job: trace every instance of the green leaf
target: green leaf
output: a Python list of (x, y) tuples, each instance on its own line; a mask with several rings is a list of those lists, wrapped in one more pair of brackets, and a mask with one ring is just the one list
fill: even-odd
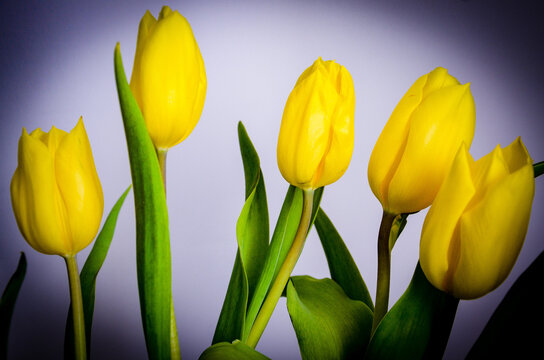
[(231, 342), (242, 337), (242, 335), (248, 302), (252, 295), (261, 272), (268, 251), (269, 229), (268, 210), (264, 180), (260, 166), (260, 161), (257, 153), (242, 123), (238, 123), (238, 132), (240, 147), (244, 168), (246, 196), (246, 200), (236, 225), (236, 230), (238, 249), (233, 270), (212, 343)]
[(544, 274), (544, 253), (543, 251), (519, 277), (507, 293), (495, 311), (484, 329), (468, 354), (467, 359), (476, 359), (511, 358), (528, 359), (541, 352), (542, 333), (534, 329), (544, 322), (544, 308), (542, 304), (542, 298), (538, 293)]
[(148, 354), (151, 359), (166, 359), (170, 357), (170, 317), (172, 296), (171, 289), (171, 255), (170, 250), (168, 216), (164, 187), (158, 161), (154, 147), (148, 134), (144, 120), (137, 103), (132, 94), (124, 72), (119, 44), (117, 44), (114, 54), (114, 66), (117, 87), (127, 143), (132, 177), (136, 218), (136, 238), (137, 274), (142, 321)]
[(118, 216), (125, 199), (131, 187), (130, 185), (119, 198), (112, 208), (99, 234), (96, 239), (92, 249), (88, 256), (80, 274), (85, 321), (87, 344), (90, 346), (91, 331), (93, 318), (95, 297), (96, 280), (98, 273), (104, 262), (110, 246), (114, 233)]
[(363, 301), (373, 312), (374, 307), (372, 299), (364, 281), (347, 247), (331, 221), (323, 210), (324, 209), (320, 209), (315, 220), (315, 226), (325, 253), (327, 260), (332, 280), (339, 284), (350, 299)]
[(11, 320), (18, 295), (26, 274), (27, 263), (25, 253), (21, 252), (17, 268), (8, 282), (0, 300), (0, 359), (7, 359), (7, 351), (10, 326)]
[(534, 169), (534, 176), (535, 178), (538, 177), (544, 173), (544, 161), (536, 163), (533, 165)]
[[(242, 340), (246, 341), (250, 330), (264, 301), (270, 287), (277, 275), (281, 266), (283, 263), (292, 244), (298, 228), (302, 212), (303, 198), (303, 194), (302, 190), (290, 184), (283, 203), (270, 244), (269, 252), (255, 290), (253, 295), (250, 301), (245, 322)], [(310, 226), (315, 220), (324, 189), (323, 187), (315, 190), (312, 212), (312, 220)]]
[[(98, 273), (104, 262), (110, 246), (114, 233), (118, 216), (125, 199), (131, 187), (130, 185), (113, 206), (100, 232), (95, 240), (92, 250), (89, 254), (80, 274), (80, 278), (84, 313), (87, 353), (87, 357), (90, 358), (92, 326), (94, 310), (96, 281)], [(74, 352), (72, 309), (71, 304), (68, 311), (65, 335), (65, 359), (69, 359), (73, 358)]]
[(232, 343), (222, 342), (215, 344), (204, 351), (199, 358), (199, 360), (266, 360), (270, 359), (247, 345), (237, 340)]
[(392, 227), (390, 233), (389, 244), (389, 248), (390, 252), (391, 252), (397, 240), (405, 227), (407, 223), (407, 219), (409, 215), (409, 214), (404, 213), (406, 214), (401, 214), (396, 217), (392, 225)]
[(442, 358), (452, 327), (459, 300), (437, 289), (428, 282), (418, 262), (411, 282), (407, 289), (391, 310), (387, 313), (378, 326), (371, 340), (366, 353), (365, 359), (419, 359), (424, 358), (437, 359)]
[(239, 121), (238, 130), (240, 147), (244, 168), (246, 191), (246, 201), (243, 208), (236, 225), (236, 231), (238, 244), (244, 269), (246, 273), (248, 281), (248, 296), (251, 297), (261, 272), (268, 251), (269, 239), (269, 224), (267, 202), (266, 194), (263, 175), (260, 166), (260, 160), (242, 123)]
[(338, 284), (330, 279), (324, 279), (318, 280), (308, 276), (296, 276), (291, 278), (287, 286), (287, 306), (300, 348), (302, 359), (321, 359), (325, 360), (344, 359), (360, 359), (363, 354), (370, 338), (372, 323), (372, 312), (363, 302), (350, 299)]
[(243, 269), (239, 251), (237, 251), (234, 265), (227, 291), (216, 327), (213, 339), (212, 344), (227, 342), (231, 339), (236, 339), (240, 338), (244, 324), (248, 299), (248, 290), (247, 277)]

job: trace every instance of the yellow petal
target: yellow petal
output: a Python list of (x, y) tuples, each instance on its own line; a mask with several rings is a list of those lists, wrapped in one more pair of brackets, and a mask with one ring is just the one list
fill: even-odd
[(24, 238), (35, 250), (47, 254), (66, 255), (69, 249), (69, 231), (66, 225), (66, 212), (60, 194), (56, 185), (53, 161), (50, 152), (42, 140), (43, 132), (37, 131), (35, 136), (29, 136), (24, 129), (19, 141), (18, 156), (18, 165), (11, 182), (10, 188), (13, 210), (20, 230)]
[(330, 140), (329, 148), (323, 158), (320, 173), (314, 177), (315, 181), (313, 187), (317, 188), (328, 185), (338, 180), (345, 172), (349, 165), (353, 151), (354, 143), (354, 123), (355, 97), (353, 87), (353, 82), (350, 74), (344, 67), (340, 67), (340, 79), (342, 79), (338, 89), (343, 99), (338, 101), (332, 120), (330, 132)]
[(483, 199), (474, 207), (462, 216), (460, 226), (460, 255), (457, 270), (454, 276), (453, 295), (459, 298), (468, 299), (479, 297), (491, 291), (501, 284), (510, 272), (520, 252), (527, 231), (534, 192), (534, 178), (532, 166), (528, 164), (498, 182), (487, 191)]
[(338, 97), (336, 91), (318, 70), (294, 88), (287, 101), (282, 119), (278, 144), (278, 162), (281, 173), (290, 183), (303, 188), (311, 187), (314, 177), (323, 157), (329, 146), (331, 121), (329, 114)]
[(72, 245), (71, 254), (75, 254), (87, 246), (95, 237), (99, 228), (103, 212), (103, 197), (102, 188), (96, 170), (89, 142), (81, 117), (76, 126), (60, 143), (55, 157), (55, 168), (58, 186), (66, 209), (69, 215), (68, 220), (72, 236)]
[[(398, 104), (380, 135), (371, 155), (368, 170), (368, 177), (370, 186), (374, 194), (380, 201), (385, 210), (392, 213), (415, 212), (429, 205), (429, 198), (434, 197), (438, 188), (430, 186), (430, 192), (422, 195), (420, 190), (428, 185), (420, 180), (418, 186), (413, 190), (409, 189), (415, 181), (416, 170), (408, 179), (405, 173), (411, 166), (403, 163), (406, 151), (424, 154), (426, 143), (421, 141), (429, 138), (442, 136), (441, 131), (435, 134), (437, 126), (444, 128), (445, 124), (437, 124), (443, 116), (437, 116), (437, 112), (446, 112), (436, 101), (446, 101), (446, 107), (452, 99), (444, 99), (440, 95), (445, 89), (458, 88), (460, 83), (452, 76), (448, 74), (446, 69), (439, 67), (419, 78), (403, 97)], [(461, 142), (457, 142), (452, 148), (447, 165), (440, 164), (437, 169), (443, 171), (442, 177), (449, 167), (456, 151)], [(414, 126), (420, 133), (425, 132), (427, 138), (419, 139), (413, 139)], [(446, 97), (456, 96), (455, 91), (445, 91)], [(437, 182), (433, 177), (432, 168), (430, 181)], [(464, 139), (469, 146), (471, 137)], [(432, 116), (422, 121), (420, 118), (424, 116)], [(396, 177), (400, 167), (402, 167), (400, 176)], [(437, 164), (433, 164), (428, 167), (435, 168)], [(433, 110), (429, 114), (429, 107)], [(418, 148), (420, 143), (423, 148)]]
[(131, 90), (135, 98), (139, 104), (141, 104), (140, 83), (140, 73), (139, 69), (141, 68), (141, 54), (144, 47), (149, 34), (152, 30), (157, 21), (150, 12), (148, 9), (140, 21), (138, 32), (137, 43), (135, 52), (135, 56), (133, 66), (133, 71), (131, 76), (130, 85)]
[(520, 168), (526, 165), (532, 165), (533, 161), (530, 156), (520, 137), (519, 136), (516, 140), (502, 150), (505, 160), (509, 167), (509, 172), (512, 173), (516, 171)]
[(388, 210), (393, 213), (408, 213), (418, 211), (430, 205), (436, 195), (445, 176), (461, 143), (465, 143), (469, 147), (473, 138), (475, 123), (475, 111), (474, 102), (468, 84), (449, 86), (438, 90), (428, 95), (424, 102), (412, 114), (409, 134), (402, 157), (389, 185), (388, 198)]
[(428, 75), (428, 77), (422, 90), (422, 101), (430, 94), (438, 90), (449, 86), (456, 85), (460, 84), (458, 80), (454, 77), (448, 74), (447, 69), (442, 67), (438, 67), (431, 71)]
[(433, 285), (441, 290), (448, 291), (452, 269), (452, 262), (457, 262), (458, 233), (457, 229), (459, 220), (465, 209), (474, 195), (476, 190), (472, 182), (472, 169), (474, 161), (463, 143), (457, 154), (450, 170), (425, 219), (422, 231), (420, 249), (420, 264), (426, 276)]
[(466, 213), (468, 211), (473, 207), (477, 205), (484, 197), (489, 189), (497, 182), (509, 175), (508, 165), (504, 157), (503, 152), (498, 144), (497, 147), (490, 153), (475, 162), (473, 173), (473, 181), (477, 190), (475, 195), (465, 210)]
[(370, 186), (374, 194), (380, 201), (384, 208), (388, 209), (388, 200), (387, 198), (389, 185), (404, 151), (409, 130), (411, 114), (421, 102), (423, 95), (423, 89), (427, 81), (429, 75), (427, 74), (419, 78), (410, 88), (398, 103), (381, 133), (374, 147), (370, 157), (368, 168), (368, 178)]
[(355, 98), (352, 78), (348, 71), (342, 66), (332, 61), (324, 61), (320, 57), (302, 73), (287, 100), (282, 119), (278, 141), (277, 152), (278, 167), (284, 178), (291, 184), (303, 189), (313, 189), (330, 184), (339, 179), (346, 170), (349, 164), (353, 149), (354, 127), (353, 123), (354, 117)]
[(152, 140), (157, 148), (165, 149), (171, 147), (184, 140), (196, 126), (202, 111), (207, 84), (203, 60), (199, 49), (190, 26), (186, 19), (179, 13), (163, 8), (161, 16), (148, 35), (139, 57), (140, 61), (133, 69), (133, 74), (139, 82), (133, 85), (139, 94), (139, 104)]

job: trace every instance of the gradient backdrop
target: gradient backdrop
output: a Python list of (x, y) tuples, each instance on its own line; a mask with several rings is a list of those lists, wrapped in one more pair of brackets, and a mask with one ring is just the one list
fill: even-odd
[[(298, 76), (319, 56), (342, 63), (353, 75), (357, 97), (355, 147), (350, 167), (341, 180), (326, 188), (322, 204), (346, 241), (371, 291), (375, 293), (376, 239), (382, 209), (368, 187), (366, 170), (372, 147), (398, 100), (419, 76), (441, 65), (463, 83), (470, 82), (477, 109), (477, 125), (471, 152), (476, 159), (491, 151), (499, 142), (504, 147), (520, 135), (535, 161), (544, 160), (542, 137), (543, 62), (542, 40), (544, 33), (539, 14), (531, 5), (502, 1), (349, 1), (255, 2), (249, 1), (165, 2), (189, 19), (204, 58), (208, 79), (208, 92), (201, 120), (189, 138), (168, 153), (168, 201), (171, 223), (174, 299), (183, 358), (194, 359), (210, 344), (236, 254), (235, 224), (244, 200), (243, 170), (238, 147), (236, 123), (243, 120), (260, 156), (267, 187), (271, 227), (275, 223), (287, 186), (276, 166), (276, 143), (284, 104)], [(33, 251), (21, 237), (11, 210), (9, 184), (16, 165), (17, 142), (22, 128), (49, 130), (52, 125), (69, 131), (82, 114), (104, 190), (106, 213), (131, 181), (127, 153), (113, 73), (113, 48), (119, 40), (127, 74), (131, 73), (138, 23), (147, 8), (156, 16), (164, 3), (151, 1), (62, 1), (52, 2), (3, 0), (0, 5), (0, 120), (1, 124), (0, 217), (0, 290), (4, 287), (15, 268), (21, 250), (28, 256), (28, 271), (13, 317), (9, 353), (11, 359), (62, 358), (64, 323), (70, 299), (64, 261), (56, 256), (46, 256)], [(139, 309), (135, 265), (134, 197), (130, 194), (121, 213), (112, 246), (98, 279), (92, 349), (94, 358), (146, 359)], [(539, 177), (527, 240), (512, 274), (499, 289), (479, 300), (461, 301), (446, 354), (447, 360), (464, 357), (500, 300), (516, 278), (543, 249), (544, 182)], [(398, 299), (408, 284), (417, 261), (420, 230), (426, 210), (410, 217), (408, 226), (393, 252), (391, 304)], [(282, 298), (257, 349), (273, 359), (300, 359), (296, 338)], [(313, 229), (295, 272), (320, 278), (329, 276), (324, 255)], [(88, 253), (88, 248), (78, 256), (81, 267)]]

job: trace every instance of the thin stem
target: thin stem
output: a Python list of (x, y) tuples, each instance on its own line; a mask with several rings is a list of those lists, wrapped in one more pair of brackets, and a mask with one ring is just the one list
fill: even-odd
[(396, 215), (384, 211), (382, 217), (378, 237), (378, 264), (377, 283), (375, 305), (374, 315), (372, 329), (373, 334), (382, 318), (384, 317), (388, 310), (388, 306), (390, 282), (390, 278), (391, 256), (389, 244), (390, 235), (392, 226), (395, 219)]
[(74, 342), (75, 360), (84, 360), (87, 358), (86, 347), (86, 341), (84, 317), (80, 279), (77, 262), (75, 255), (72, 255), (64, 257), (66, 263), (69, 281), (73, 320)]
[(276, 278), (273, 283), (261, 308), (249, 333), (246, 344), (254, 348), (257, 344), (265, 328), (286, 285), (300, 255), (302, 251), (309, 228), (313, 204), (313, 198), (314, 190), (304, 190), (303, 195), (303, 207), (300, 222), (294, 239), (290, 249), (280, 269)]
[[(176, 360), (181, 358), (177, 328), (173, 300), (173, 295), (171, 299), (170, 314), (170, 351), (171, 359)], [(164, 187), (165, 195), (167, 187), (166, 184), (166, 162), (167, 154), (168, 150), (164, 150), (156, 149), (156, 152), (161, 172)]]

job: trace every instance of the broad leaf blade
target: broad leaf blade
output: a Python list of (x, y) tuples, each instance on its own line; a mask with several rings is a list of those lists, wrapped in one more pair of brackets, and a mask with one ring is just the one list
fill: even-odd
[(369, 344), (365, 359), (419, 359), (424, 358), (437, 359), (442, 358), (453, 323), (459, 300), (435, 288), (426, 278), (418, 263), (411, 282), (407, 289), (391, 310), (387, 313), (378, 326)]
[(223, 342), (218, 343), (210, 347), (203, 352), (199, 358), (199, 360), (269, 360), (269, 358), (243, 343), (239, 341), (234, 341), (233, 343)]
[(507, 358), (511, 355), (515, 355), (510, 358), (531, 358), (541, 351), (542, 336), (540, 331), (535, 331), (535, 324), (541, 324), (544, 320), (544, 309), (542, 305), (542, 298), (535, 292), (541, 283), (544, 275), (544, 253), (543, 251), (519, 277), (507, 293), (495, 311), (484, 329), (468, 354), (467, 359), (480, 359)]
[(7, 352), (9, 332), (12, 316), (18, 295), (26, 274), (27, 263), (25, 253), (21, 252), (17, 268), (8, 282), (0, 300), (0, 359), (7, 359)]
[(170, 317), (172, 296), (171, 291), (171, 259), (169, 237), (168, 215), (164, 187), (157, 157), (140, 110), (132, 94), (124, 72), (119, 44), (117, 44), (114, 54), (114, 66), (117, 87), (127, 143), (132, 177), (136, 218), (136, 235), (137, 273), (141, 313), (148, 354), (151, 359), (166, 359), (170, 357)]
[[(92, 327), (95, 299), (96, 278), (106, 258), (114, 233), (118, 216), (125, 199), (131, 187), (129, 186), (114, 205), (105, 221), (103, 226), (95, 241), (92, 249), (88, 256), (80, 274), (81, 287), (85, 326), (87, 353), (87, 357), (90, 358)], [(72, 308), (70, 304), (68, 312), (65, 335), (65, 359), (69, 359), (73, 358), (74, 350)]]
[(320, 208), (315, 221), (315, 226), (325, 253), (332, 280), (339, 284), (350, 299), (363, 301), (373, 312), (374, 307), (371, 296), (361, 275), (346, 245), (330, 220), (324, 211)]
[(295, 330), (301, 353), (303, 359), (321, 359), (326, 360), (357, 359), (362, 358), (370, 337), (372, 324), (372, 312), (363, 302), (350, 299), (344, 292), (340, 286), (330, 279), (317, 280), (308, 276), (294, 276), (287, 285), (287, 305), (293, 326)]
[(212, 343), (231, 342), (242, 337), (248, 301), (253, 293), (268, 251), (269, 227), (267, 202), (263, 176), (260, 167), (260, 160), (241, 121), (238, 125), (238, 132), (240, 147), (244, 168), (246, 196), (246, 200), (236, 225), (238, 249), (233, 270)]
[[(285, 259), (294, 239), (300, 220), (302, 212), (303, 198), (302, 190), (290, 185), (284, 200), (271, 241), (268, 255), (254, 293), (250, 301), (246, 318), (242, 340), (245, 341), (260, 309), (268, 291)], [(323, 193), (324, 189), (323, 187), (314, 191), (314, 199), (312, 211), (312, 220), (310, 226), (315, 220)]]

